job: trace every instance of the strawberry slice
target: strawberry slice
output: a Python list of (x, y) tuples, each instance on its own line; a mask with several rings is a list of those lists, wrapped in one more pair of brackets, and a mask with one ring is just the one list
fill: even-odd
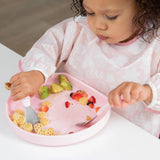
[(69, 134), (73, 134), (75, 132), (70, 131), (72, 132), (67, 133)]
[(68, 108), (69, 108), (70, 104), (70, 102), (66, 101), (65, 103), (65, 107)]
[(39, 111), (46, 112), (47, 112), (49, 108), (46, 104), (45, 106), (41, 106), (39, 110)]
[(81, 94), (85, 97), (88, 97), (88, 94), (83, 90), (79, 90), (77, 91), (76, 92), (76, 93), (80, 93)]
[(92, 102), (88, 102), (87, 104), (90, 108), (94, 108), (94, 104)]
[(96, 107), (95, 110), (97, 113), (98, 111), (101, 107)]
[(96, 100), (94, 96), (91, 96), (88, 100), (88, 102), (96, 103)]
[(78, 100), (84, 96), (80, 93), (75, 92), (77, 93), (72, 93), (70, 94), (71, 98), (77, 101), (80, 101)]

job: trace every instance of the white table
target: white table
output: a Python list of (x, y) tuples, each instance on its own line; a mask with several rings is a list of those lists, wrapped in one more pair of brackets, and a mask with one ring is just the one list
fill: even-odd
[(17, 54), (11, 50), (0, 44), (0, 107), (0, 160), (34, 160), (32, 159), (40, 160), (160, 160), (160, 140), (154, 137), (142, 129), (136, 126), (120, 116), (113, 112), (107, 125), (95, 136), (83, 142), (76, 144), (68, 146), (60, 147), (45, 147), (31, 144), (22, 140), (13, 133), (8, 124), (6, 119), (5, 106), (7, 99), (10, 93), (4, 87), (4, 83), (8, 81), (13, 74), (19, 72), (18, 66), (18, 62), (21, 57)]

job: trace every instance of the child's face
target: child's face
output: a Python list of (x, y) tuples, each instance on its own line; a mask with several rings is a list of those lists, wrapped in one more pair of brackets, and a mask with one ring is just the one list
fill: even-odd
[(137, 8), (135, 0), (83, 0), (83, 5), (86, 11), (87, 11), (88, 23), (91, 30), (101, 39), (111, 44), (112, 44), (124, 41), (130, 38), (137, 29), (135, 25), (131, 22), (133, 18), (137, 12)]

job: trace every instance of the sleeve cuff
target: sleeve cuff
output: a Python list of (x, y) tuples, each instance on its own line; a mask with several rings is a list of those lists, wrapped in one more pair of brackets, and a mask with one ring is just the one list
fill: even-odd
[(43, 74), (45, 78), (45, 82), (43, 83), (47, 83), (46, 82), (50, 76), (52, 74), (56, 71), (56, 67), (55, 66), (52, 70), (52, 72), (45, 72), (44, 69), (38, 68), (34, 66), (35, 67), (29, 67), (28, 69), (28, 67), (24, 69), (22, 66), (22, 63), (20, 59), (19, 63), (19, 67), (20, 71), (28, 71), (35, 70), (39, 71)]
[(150, 81), (145, 84), (147, 84), (151, 87), (153, 96), (152, 101), (150, 104), (146, 104), (145, 102), (145, 104), (147, 108), (152, 110), (159, 111), (160, 113), (160, 106), (159, 108), (160, 102), (157, 101), (158, 96), (157, 98), (158, 95), (157, 94), (157, 90), (154, 84)]

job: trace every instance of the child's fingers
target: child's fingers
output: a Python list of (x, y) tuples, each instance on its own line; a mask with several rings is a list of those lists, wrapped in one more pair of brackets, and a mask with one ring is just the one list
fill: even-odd
[(131, 93), (131, 88), (132, 87), (128, 86), (124, 88), (122, 88), (122, 94), (121, 99), (122, 99), (127, 103), (129, 103), (131, 99), (130, 91)]
[(139, 84), (135, 84), (132, 89), (131, 91), (131, 95), (132, 99), (139, 100), (140, 96), (140, 92), (142, 91), (142, 86)]
[(143, 89), (139, 94), (139, 101), (141, 101), (145, 100), (146, 96), (147, 96), (145, 91)]
[(121, 108), (125, 108), (130, 104), (128, 103), (123, 100), (121, 102)]
[(120, 99), (121, 95), (119, 92), (112, 92), (109, 96), (109, 103), (110, 103), (112, 107), (116, 107), (115, 106), (119, 108), (121, 107), (121, 97)]
[(19, 84), (18, 86), (12, 87), (11, 88), (11, 96), (15, 96), (17, 94), (22, 91), (22, 88)]
[(12, 90), (16, 87), (21, 85), (21, 83), (18, 79), (12, 83), (11, 84), (11, 90)]
[(26, 97), (26, 95), (22, 92), (18, 92), (18, 93), (12, 96), (12, 100), (16, 101), (22, 99)]
[(24, 87), (26, 86), (19, 84), (21, 85), (14, 86), (12, 90), (11, 91), (11, 95), (13, 100), (19, 100), (25, 97), (30, 95), (30, 93), (27, 88)]
[(13, 83), (19, 79), (19, 74), (21, 73), (18, 73), (14, 75), (10, 78), (10, 83), (12, 84)]
[(114, 107), (110, 94), (108, 97), (108, 101), (112, 108), (113, 107)]

